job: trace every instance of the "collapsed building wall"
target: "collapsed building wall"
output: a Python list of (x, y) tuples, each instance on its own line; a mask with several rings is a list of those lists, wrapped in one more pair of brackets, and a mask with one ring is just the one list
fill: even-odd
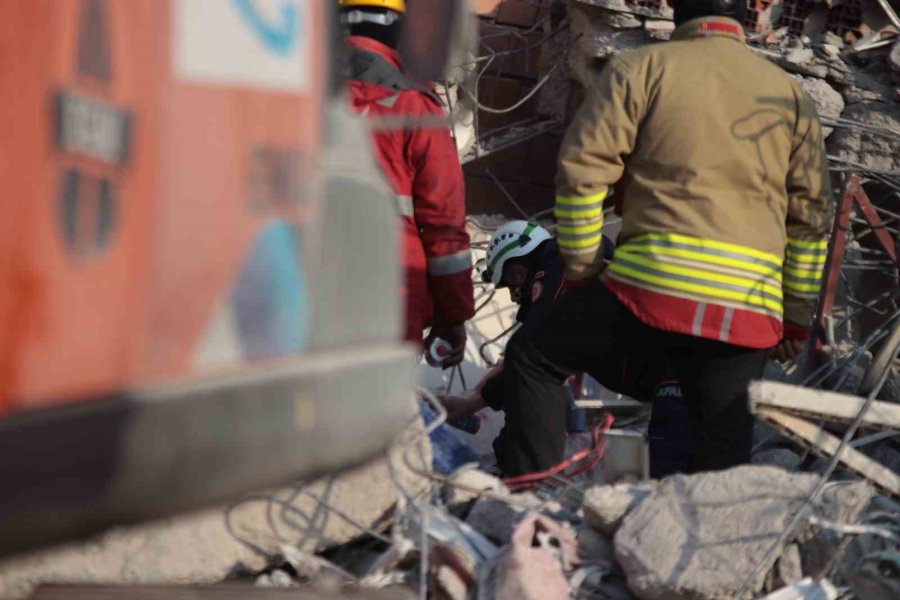
[[(556, 157), (564, 129), (583, 96), (584, 87), (591, 85), (611, 55), (668, 39), (674, 27), (671, 8), (662, 0), (477, 0), (481, 28), (480, 61), (472, 77), (480, 107), (474, 110), (473, 137), (484, 145), (483, 152), (469, 151), (465, 159), (470, 213), (502, 213), (514, 218), (551, 208)], [(900, 136), (888, 137), (875, 131), (836, 125), (839, 118), (872, 125), (882, 131), (900, 132), (900, 22), (885, 0), (749, 0), (745, 26), (751, 49), (778, 65), (797, 79), (815, 102), (826, 125), (828, 151), (838, 164), (890, 171), (900, 170)], [(506, 144), (495, 142), (506, 135)]]
[[(557, 157), (564, 132), (588, 87), (593, 85), (610, 56), (669, 39), (674, 29), (672, 10), (664, 0), (477, 0), (481, 37), (476, 59), (461, 86), (475, 91), (460, 96), (472, 113), (464, 128), (471, 143), (463, 150), (469, 214), (502, 214), (510, 218), (552, 214)], [(749, 0), (744, 26), (751, 51), (781, 67), (804, 88), (817, 107), (823, 122), (836, 191), (840, 189), (842, 175), (853, 170), (866, 172), (865, 188), (893, 235), (900, 224), (900, 114), (900, 19), (887, 0)], [(897, 272), (884, 262), (872, 231), (854, 215), (833, 315), (843, 326), (834, 339), (858, 343), (876, 329), (896, 307), (894, 300), (850, 318), (855, 310), (898, 285)]]

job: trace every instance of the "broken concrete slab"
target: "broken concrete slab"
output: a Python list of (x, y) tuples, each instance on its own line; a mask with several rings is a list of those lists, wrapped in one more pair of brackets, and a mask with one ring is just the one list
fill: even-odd
[(647, 19), (644, 24), (645, 32), (649, 38), (662, 41), (669, 40), (676, 27), (672, 21), (663, 20)]
[(582, 507), (586, 523), (606, 535), (613, 535), (620, 525), (624, 517), (652, 493), (653, 487), (647, 484), (617, 484), (613, 485), (596, 486), (589, 488), (584, 494)]
[(810, 48), (802, 47), (800, 48), (794, 48), (790, 50), (784, 55), (784, 59), (790, 63), (800, 65), (812, 62), (814, 58), (814, 51)]
[(475, 465), (467, 465), (454, 472), (450, 477), (450, 483), (446, 488), (445, 502), (450, 506), (466, 503), (479, 497), (478, 492), (488, 492), (499, 495), (508, 494), (509, 490), (499, 479), (481, 470)]
[(843, 49), (845, 45), (844, 40), (838, 35), (830, 31), (826, 31), (823, 35), (821, 39), (822, 44), (832, 45), (840, 49)]
[(839, 58), (841, 53), (841, 49), (837, 46), (830, 44), (822, 44), (821, 49), (826, 56), (832, 59)]
[[(731, 599), (744, 585), (761, 562), (764, 568), (757, 580), (751, 582), (750, 591), (757, 594), (762, 588), (766, 575), (781, 553), (769, 554), (770, 549), (817, 484), (818, 477), (810, 474), (788, 473), (778, 468), (762, 466), (742, 466), (725, 471), (673, 476), (662, 481), (653, 493), (626, 516), (614, 539), (616, 559), (626, 574), (631, 591), (644, 600), (662, 600), (685, 597), (707, 600)], [(808, 525), (801, 524), (793, 537), (807, 530)], [(817, 505), (813, 510), (830, 511)]]
[(599, 9), (598, 14), (601, 21), (614, 28), (619, 29), (633, 29), (642, 27), (643, 21), (636, 16), (628, 13), (604, 9)]
[(655, 4), (650, 2), (630, 2), (626, 0), (574, 0), (570, 5), (570, 9), (575, 6), (593, 5), (611, 11), (630, 13), (660, 19), (667, 19), (671, 20), (673, 17), (673, 9), (665, 2), (659, 2)]
[(638, 48), (649, 43), (643, 29), (618, 29), (603, 21), (604, 9), (581, 2), (574, 2), (569, 5), (569, 16), (571, 23), (569, 39), (576, 42), (569, 55), (569, 67), (572, 75), (578, 82), (587, 87), (594, 85), (601, 70), (605, 58), (629, 50)]
[(849, 86), (842, 90), (842, 95), (847, 106), (861, 102), (873, 101), (884, 102), (888, 100), (883, 93), (853, 86)]
[(773, 579), (776, 584), (776, 588), (790, 586), (799, 582), (803, 579), (802, 558), (801, 559), (800, 547), (796, 544), (788, 544), (779, 558), (773, 571)]
[[(829, 153), (839, 158), (861, 164), (873, 169), (881, 169), (891, 171), (900, 170), (900, 138), (893, 136), (847, 128), (842, 128), (831, 137), (828, 144)], [(900, 108), (880, 102), (861, 102), (847, 107), (841, 117), (888, 131), (900, 131)]]
[[(361, 527), (380, 528), (389, 524), (386, 519), (400, 494), (392, 481), (387, 459), (383, 457), (337, 476), (328, 476), (313, 482), (259, 493), (231, 505), (145, 524), (114, 529), (89, 540), (13, 557), (0, 562), (0, 599), (25, 597), (39, 583), (60, 582), (134, 584), (207, 584), (219, 582), (234, 572), (260, 572), (271, 558), (282, 553), (285, 542), (307, 551), (320, 550), (345, 543), (361, 535)], [(397, 479), (410, 494), (419, 494), (426, 489), (428, 481), (410, 471), (399, 456), (406, 443), (423, 430), (420, 422), (404, 434), (389, 452)], [(430, 470), (430, 447), (426, 440), (421, 445), (423, 454), (413, 453), (409, 458), (419, 469)]]
[[(843, 97), (830, 85), (821, 79), (815, 78), (804, 77), (797, 75), (789, 75), (793, 80), (797, 81), (816, 106), (819, 116), (834, 119), (839, 118), (844, 110), (845, 104)], [(826, 138), (832, 133), (833, 128), (829, 127), (823, 127), (823, 132)]]

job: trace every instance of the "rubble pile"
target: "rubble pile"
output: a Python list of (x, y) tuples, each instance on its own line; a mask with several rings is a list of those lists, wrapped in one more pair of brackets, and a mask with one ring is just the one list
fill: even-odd
[[(799, 2), (786, 0), (751, 2), (748, 19), (745, 23), (750, 48), (781, 67), (795, 78), (814, 101), (825, 121), (829, 152), (835, 160), (854, 166), (891, 171), (900, 170), (900, 32), (887, 13), (891, 6), (884, 8), (875, 0), (863, 0), (862, 22), (851, 32), (836, 15), (841, 2)], [(671, 10), (664, 1), (602, 0), (569, 0), (567, 4), (572, 46), (568, 57), (569, 77), (582, 87), (591, 87), (609, 56), (669, 38), (674, 28)], [(882, 132), (832, 125), (837, 118), (873, 126)], [(805, 11), (806, 16), (798, 21), (794, 16)], [(819, 8), (832, 7), (823, 14)], [(560, 97), (557, 88), (552, 97)], [(551, 47), (550, 52), (562, 51)], [(796, 9), (801, 4), (807, 8)]]
[(657, 482), (588, 486), (574, 505), (558, 499), (552, 489), (512, 494), (500, 480), (469, 467), (435, 485), (431, 502), (400, 502), (388, 543), (370, 547), (362, 561), (352, 547), (327, 554), (329, 559), (298, 553), (283, 557), (284, 566), (264, 572), (257, 580), (257, 585), (284, 587), (335, 585), (346, 588), (404, 588), (417, 593), (423, 582), (430, 597), (457, 600), (494, 598), (547, 600), (573, 598), (664, 600), (683, 598), (714, 600), (744, 597), (795, 598), (838, 598), (836, 589), (851, 590), (861, 599), (890, 598), (900, 579), (888, 566), (899, 558), (900, 540), (894, 534), (900, 521), (900, 507), (862, 481), (832, 481), (810, 502), (820, 477), (816, 474), (791, 472), (776, 467), (748, 465), (718, 472), (672, 476)]
[[(812, 439), (758, 430), (754, 463), (725, 470), (649, 480), (635, 472), (619, 476), (604, 452), (599, 473), (545, 477), (522, 491), (519, 482), (499, 480), (485, 465), (465, 464), (446, 475), (413, 470), (432, 484), (423, 496), (401, 492), (390, 523), (352, 542), (316, 555), (288, 551), (256, 578), (258, 586), (395, 591), (421, 597), (452, 600), (593, 598), (611, 600), (645, 600), (763, 598), (774, 600), (852, 599), (877, 600), (896, 598), (900, 583), (900, 486), (894, 440), (900, 427), (900, 407), (883, 401), (873, 402), (860, 418), (865, 430), (859, 434), (870, 460), (883, 461), (880, 473), (856, 462), (863, 453), (850, 448), (836, 460), (818, 438), (845, 425), (862, 398), (764, 381), (751, 386), (751, 408), (761, 420), (778, 425), (778, 411), (820, 419)], [(615, 428), (605, 435), (610, 448), (615, 448)], [(597, 409), (592, 420), (605, 419), (605, 410)], [(871, 427), (887, 430), (873, 436)]]

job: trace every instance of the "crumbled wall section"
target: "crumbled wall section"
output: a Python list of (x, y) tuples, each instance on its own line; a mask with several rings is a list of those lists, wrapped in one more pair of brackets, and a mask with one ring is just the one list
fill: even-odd
[[(472, 213), (501, 213), (513, 218), (552, 207), (555, 161), (563, 131), (580, 102), (585, 88), (594, 84), (607, 59), (615, 54), (668, 39), (674, 27), (671, 7), (663, 0), (549, 0), (526, 2), (519, 0), (478, 0), (484, 47), (506, 53), (529, 45), (537, 47), (527, 54), (515, 52), (495, 61), (490, 77), (482, 78), (478, 95), (483, 104), (495, 107), (513, 105), (549, 73), (549, 78), (535, 96), (512, 114), (497, 115), (479, 111), (480, 136), (505, 127), (515, 131), (520, 124), (543, 120), (558, 124), (552, 131), (466, 166), (469, 206)], [(797, 77), (825, 119), (850, 118), (893, 128), (900, 127), (900, 41), (868, 50), (865, 45), (898, 35), (878, 0), (843, 0), (839, 3), (810, 0), (748, 0), (748, 11), (744, 26), (752, 49)], [(898, 139), (827, 126), (829, 153), (839, 159), (879, 168), (899, 168), (895, 157), (900, 156)], [(508, 200), (512, 196), (522, 211)]]

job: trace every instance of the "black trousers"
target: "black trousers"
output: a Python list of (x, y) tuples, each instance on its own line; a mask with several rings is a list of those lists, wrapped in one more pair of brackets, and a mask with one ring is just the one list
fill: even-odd
[(726, 468), (749, 461), (752, 442), (753, 419), (748, 407), (747, 386), (750, 381), (761, 377), (768, 351), (742, 347), (697, 337), (667, 332), (648, 326), (634, 316), (601, 282), (573, 291), (558, 302), (530, 333), (517, 332), (507, 346), (501, 379), (506, 425), (494, 444), (498, 465), (505, 475), (512, 476), (549, 469), (564, 459), (567, 405), (563, 382), (573, 373), (586, 371), (606, 387), (622, 393), (620, 378), (624, 357), (635, 356), (643, 360), (654, 354), (674, 368), (680, 379), (694, 433), (693, 454), (689, 467), (692, 472)]

